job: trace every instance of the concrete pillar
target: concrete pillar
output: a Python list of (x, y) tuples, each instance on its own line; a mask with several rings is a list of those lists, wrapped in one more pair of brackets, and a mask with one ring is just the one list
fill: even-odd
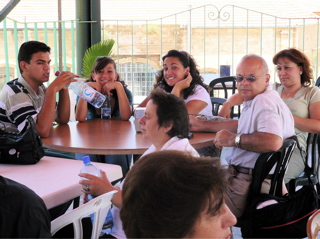
[[(101, 41), (101, 11), (100, 0), (76, 0), (76, 18), (78, 21), (76, 25), (76, 29), (77, 59), (77, 74), (81, 75), (82, 69), (82, 62), (85, 51), (92, 45), (96, 43)], [(92, 23), (91, 21), (96, 21)]]

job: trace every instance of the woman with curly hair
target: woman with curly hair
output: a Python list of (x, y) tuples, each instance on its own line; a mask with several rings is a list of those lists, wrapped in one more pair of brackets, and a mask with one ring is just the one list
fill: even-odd
[[(155, 88), (161, 88), (165, 91), (173, 94), (183, 99), (186, 105), (189, 114), (195, 114), (212, 115), (212, 106), (209, 94), (198, 69), (195, 61), (191, 55), (184, 51), (170, 50), (166, 55), (162, 57), (163, 63), (163, 69), (158, 73), (154, 87)], [(145, 107), (149, 100), (149, 96), (138, 106)]]

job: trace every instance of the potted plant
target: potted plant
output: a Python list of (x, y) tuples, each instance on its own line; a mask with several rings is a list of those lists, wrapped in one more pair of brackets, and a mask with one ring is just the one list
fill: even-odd
[(91, 73), (93, 64), (97, 57), (102, 56), (112, 56), (112, 49), (114, 45), (115, 41), (112, 39), (108, 39), (110, 40), (105, 40), (95, 44), (88, 48), (85, 53), (83, 59), (83, 66), (82, 73), (85, 78), (89, 78)]

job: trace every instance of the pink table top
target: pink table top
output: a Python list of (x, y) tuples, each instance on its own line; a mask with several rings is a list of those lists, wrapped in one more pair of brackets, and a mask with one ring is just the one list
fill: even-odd
[[(0, 164), (0, 175), (18, 182), (27, 186), (40, 196), (44, 201), (48, 209), (49, 209), (68, 201), (82, 194), (78, 174), (83, 164), (81, 160), (76, 160), (44, 156), (36, 165), (22, 165)], [(107, 176), (110, 181), (116, 180), (122, 177), (122, 171), (120, 166), (102, 163), (94, 163), (101, 169), (106, 172)]]

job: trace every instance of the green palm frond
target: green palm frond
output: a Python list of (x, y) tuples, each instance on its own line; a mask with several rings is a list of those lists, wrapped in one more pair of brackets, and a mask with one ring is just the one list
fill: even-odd
[(102, 56), (108, 56), (112, 57), (112, 49), (115, 42), (113, 39), (108, 39), (110, 40), (105, 40), (95, 44), (88, 48), (85, 53), (83, 59), (83, 68), (82, 73), (85, 78), (89, 78), (89, 77), (91, 73), (92, 67), (97, 57)]

